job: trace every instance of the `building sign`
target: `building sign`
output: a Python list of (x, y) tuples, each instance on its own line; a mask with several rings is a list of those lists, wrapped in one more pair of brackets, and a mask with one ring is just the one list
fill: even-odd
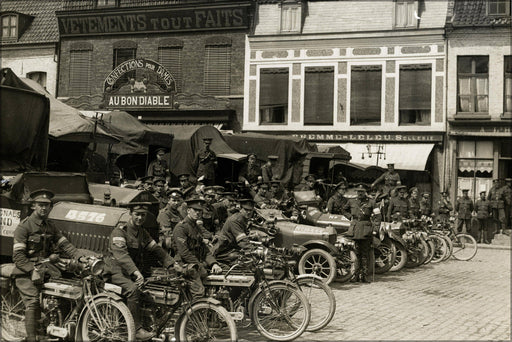
[(104, 84), (104, 103), (106, 108), (113, 109), (134, 109), (138, 108), (151, 109), (163, 108), (170, 109), (173, 105), (173, 95), (175, 92), (175, 81), (171, 73), (162, 65), (152, 60), (141, 58), (126, 61), (117, 66), (106, 78)]
[(101, 35), (149, 33), (165, 33), (185, 31), (198, 31), (248, 28), (248, 12), (251, 5), (247, 2), (204, 7), (196, 6), (192, 8), (166, 7), (154, 8), (124, 8), (120, 11), (103, 9), (100, 11), (80, 13), (75, 12), (71, 13), (57, 12), (60, 36), (64, 37), (71, 36)]
[(13, 237), (14, 231), (20, 222), (20, 216), (21, 212), (20, 210), (16, 210), (4, 208), (0, 208), (0, 236)]
[(450, 135), (460, 135), (465, 136), (463, 135), (474, 136), (489, 136), (504, 137), (502, 136), (510, 137), (512, 132), (512, 128), (509, 122), (502, 126), (491, 125), (487, 124), (483, 125), (467, 126), (458, 126), (454, 127), (452, 126), (450, 131)]
[(407, 132), (401, 133), (357, 132), (345, 133), (339, 132), (275, 132), (278, 134), (291, 135), (295, 137), (302, 138), (312, 141), (323, 142), (366, 142), (370, 141), (383, 142), (428, 142), (435, 143), (443, 141), (443, 133), (422, 132), (414, 133)]

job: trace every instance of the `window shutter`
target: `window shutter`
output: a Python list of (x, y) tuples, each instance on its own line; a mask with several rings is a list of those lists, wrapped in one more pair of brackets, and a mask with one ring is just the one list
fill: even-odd
[(304, 125), (333, 125), (333, 111), (334, 89), (334, 68), (330, 67), (325, 67), (323, 68), (305, 68), (305, 83), (304, 106)]
[(259, 102), (260, 106), (283, 106), (288, 107), (288, 92), (289, 72), (288, 68), (276, 68), (272, 69), (260, 69), (260, 89)]
[(160, 47), (158, 50), (158, 57), (159, 61), (172, 75), (176, 83), (176, 92), (182, 92), (182, 47)]
[(353, 66), (351, 74), (351, 96), (350, 119), (351, 125), (380, 125), (381, 119), (381, 101), (382, 77), (381, 66)]
[(71, 96), (90, 95), (90, 82), (91, 60), (92, 50), (77, 50), (70, 52), (70, 71), (69, 94)]
[(231, 52), (230, 54), (231, 46), (227, 45), (207, 45), (205, 49), (204, 84), (204, 93), (207, 95), (228, 95), (230, 92), (230, 68)]
[(400, 110), (431, 110), (431, 65), (405, 65), (400, 66), (399, 87), (400, 85), (399, 94), (399, 106)]

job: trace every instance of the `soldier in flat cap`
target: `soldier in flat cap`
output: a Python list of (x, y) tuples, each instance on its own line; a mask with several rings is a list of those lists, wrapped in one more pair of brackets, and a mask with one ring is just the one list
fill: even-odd
[(160, 210), (157, 219), (158, 224), (159, 222), (160, 233), (166, 236), (170, 236), (175, 226), (186, 217), (186, 206), (183, 206), (183, 197), (182, 192), (178, 189), (170, 189), (168, 197), (169, 199), (167, 204), (164, 208)]
[(278, 156), (274, 155), (270, 155), (267, 157), (268, 161), (268, 162), (261, 167), (261, 170), (263, 181), (267, 183), (273, 180), (276, 180), (278, 176), (275, 172)]
[(216, 154), (209, 148), (212, 142), (212, 138), (206, 136), (203, 140), (204, 147), (197, 152), (195, 156), (194, 163), (194, 169), (196, 172), (196, 176), (203, 184), (207, 186), (215, 184), (215, 176), (216, 170), (218, 163)]
[(409, 203), (405, 196), (407, 191), (406, 186), (400, 185), (396, 187), (397, 192), (397, 196), (390, 199), (389, 204), (387, 210), (387, 221), (400, 221), (403, 219), (409, 219)]
[(15, 282), (20, 292), (25, 308), (25, 325), (27, 336), (27, 341), (36, 341), (41, 315), (41, 309), (39, 303), (39, 296), (45, 273), (49, 273), (51, 277), (60, 277), (60, 271), (52, 264), (46, 263), (36, 267), (34, 263), (50, 256), (56, 249), (65, 253), (67, 257), (78, 257), (78, 251), (56, 227), (52, 222), (48, 221), (48, 216), (52, 208), (52, 199), (55, 195), (49, 190), (41, 189), (30, 193), (30, 199), (33, 210), (32, 214), (21, 221), (14, 231), (13, 254), (12, 258), (17, 268), (23, 271), (25, 275), (17, 276)]
[(392, 189), (401, 184), (400, 176), (399, 176), (398, 172), (396, 172), (394, 167), (394, 163), (389, 163), (387, 164), (388, 168), (389, 169), (385, 172), (371, 184), (372, 188), (383, 181), (384, 181), (384, 185), (381, 192), (385, 194), (389, 194)]
[(161, 177), (154, 177), (153, 182), (154, 187), (154, 191), (153, 195), (159, 202), (159, 209), (163, 209), (167, 205), (168, 199), (168, 198), (165, 187), (166, 186), (166, 182), (165, 178)]
[(165, 181), (169, 181), (170, 175), (169, 167), (167, 162), (164, 158), (166, 152), (164, 148), (160, 148), (156, 150), (156, 159), (149, 164), (147, 174), (149, 176), (154, 176), (163, 177)]
[(463, 226), (465, 226), (465, 232), (470, 233), (471, 231), (471, 224), (472, 212), (474, 211), (474, 207), (473, 202), (470, 198), (468, 194), (470, 189), (462, 189), (462, 193), (463, 193), (462, 197), (457, 200), (455, 207), (455, 213), (458, 219), (457, 228), (458, 233), (463, 232)]
[(130, 203), (130, 217), (127, 223), (121, 223), (112, 231), (109, 241), (109, 256), (106, 261), (107, 269), (107, 274), (110, 274), (112, 283), (121, 287), (127, 299), (127, 305), (134, 319), (136, 331), (136, 336), (137, 340), (148, 340), (154, 335), (142, 328), (141, 322), (139, 301), (141, 293), (140, 289), (144, 282), (144, 275), (147, 275), (144, 260), (147, 255), (151, 253), (159, 259), (163, 266), (169, 269), (173, 267), (175, 262), (173, 258), (160, 246), (154, 240), (143, 226), (146, 219), (150, 203)]
[(330, 197), (327, 203), (326, 210), (329, 213), (337, 215), (339, 214), (343, 214), (343, 208), (348, 200), (344, 196), (346, 192), (347, 188), (346, 183), (342, 182), (337, 184), (334, 189), (335, 193)]
[(190, 175), (186, 173), (178, 175), (180, 185), (179, 189), (181, 192), (184, 200), (186, 200), (190, 199), (195, 196), (195, 186), (191, 183), (190, 179)]
[(250, 153), (247, 158), (247, 162), (241, 170), (239, 174), (238, 181), (240, 182), (244, 182), (246, 186), (257, 183), (262, 176), (262, 172), (261, 168), (257, 165), (257, 157), (255, 153)]
[(255, 201), (257, 207), (261, 209), (268, 207), (270, 205), (270, 201), (268, 197), (267, 193), (269, 189), (269, 184), (267, 183), (261, 183), (258, 187), (256, 195), (255, 195), (253, 200)]

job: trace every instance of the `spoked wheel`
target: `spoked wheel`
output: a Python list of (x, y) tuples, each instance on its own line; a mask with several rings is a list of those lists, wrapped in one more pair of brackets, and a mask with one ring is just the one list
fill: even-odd
[(84, 341), (117, 341), (122, 342), (135, 340), (135, 324), (132, 316), (127, 306), (123, 302), (117, 301), (107, 297), (101, 297), (93, 300), (92, 304), (94, 313), (89, 310), (85, 310), (80, 326), (80, 336), (79, 340)]
[(179, 323), (177, 336), (179, 336), (179, 341), (199, 341), (203, 342), (214, 341), (237, 341), (237, 331), (235, 323), (227, 310), (221, 306), (206, 302), (199, 302), (193, 305), (190, 309), (186, 310), (178, 320)]
[(321, 280), (312, 276), (305, 276), (297, 280), (297, 283), (300, 289), (308, 299), (311, 307), (311, 318), (308, 326), (306, 330), (309, 331), (317, 331), (327, 326), (334, 316), (336, 309), (336, 300), (331, 288)]
[(477, 251), (477, 244), (475, 239), (471, 235), (465, 234), (457, 234), (453, 241), (453, 250), (452, 254), (454, 258), (458, 260), (465, 261), (472, 259), (476, 255)]
[(434, 256), (435, 252), (435, 243), (430, 239), (426, 240), (426, 241), (428, 248), (428, 252), (425, 260), (422, 264), (426, 264), (430, 263)]
[(352, 277), (354, 275), (357, 262), (357, 257), (356, 253), (352, 250), (344, 250), (341, 255), (337, 261), (337, 275), (334, 281), (343, 283), (349, 281)]
[(396, 249), (395, 245), (391, 240), (385, 239), (375, 250), (375, 274), (381, 274), (387, 272), (393, 267), (396, 257)]
[(395, 261), (393, 265), (390, 270), (392, 272), (398, 271), (405, 267), (406, 264), (408, 259), (408, 254), (406, 248), (400, 243), (395, 243), (396, 252)]
[(290, 341), (300, 336), (306, 329), (309, 323), (311, 314), (310, 305), (304, 293), (295, 287), (284, 284), (273, 284), (262, 289), (254, 298), (253, 303), (249, 305), (252, 309), (251, 317), (255, 326), (262, 336), (271, 340), (280, 341)]
[(431, 235), (430, 238), (433, 243), (434, 243), (435, 249), (434, 255), (431, 261), (433, 263), (438, 263), (444, 260), (445, 260), (446, 255), (448, 252), (448, 247), (446, 241), (441, 237), (437, 235)]
[(452, 255), (453, 251), (453, 241), (446, 235), (442, 234), (438, 236), (442, 237), (444, 239), (447, 245), (447, 252), (445, 258), (442, 260), (444, 261), (448, 259)]
[(12, 285), (9, 289), (2, 289), (1, 294), (1, 341), (21, 341), (26, 338), (25, 319), (25, 308), (20, 294), (13, 282)]
[(314, 274), (319, 276), (324, 279), (327, 284), (331, 283), (337, 274), (336, 269), (336, 262), (333, 256), (326, 251), (321, 249), (312, 249), (305, 252), (302, 256), (299, 261), (298, 268), (300, 274)]
[(406, 264), (405, 267), (410, 268), (416, 267), (422, 264), (426, 258), (428, 253), (429, 248), (427, 244), (424, 240), (419, 240), (414, 248), (414, 252), (412, 253), (408, 253), (408, 259)]

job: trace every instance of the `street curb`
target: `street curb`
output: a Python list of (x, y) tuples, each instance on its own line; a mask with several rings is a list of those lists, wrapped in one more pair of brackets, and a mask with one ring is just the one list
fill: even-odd
[(481, 244), (477, 244), (478, 249), (486, 249), (503, 250), (512, 250), (512, 246), (502, 245), (497, 245)]

